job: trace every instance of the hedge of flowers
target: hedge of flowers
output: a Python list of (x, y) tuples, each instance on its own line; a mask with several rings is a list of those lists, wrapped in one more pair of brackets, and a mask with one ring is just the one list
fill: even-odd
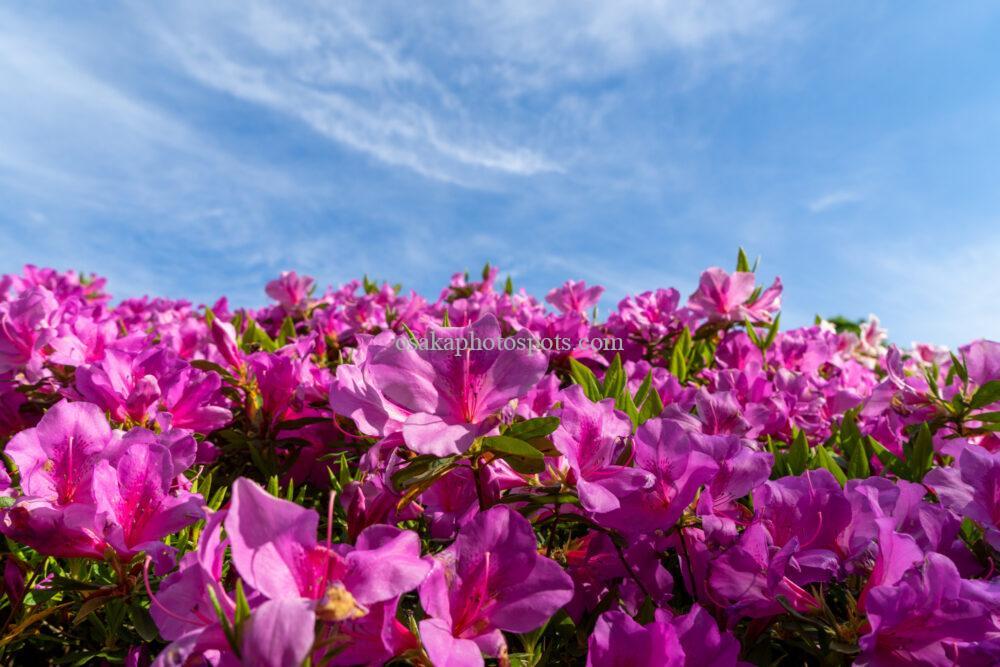
[[(741, 250), (735, 272), (709, 268), (687, 300), (673, 288), (626, 297), (603, 319), (595, 308), (603, 289), (570, 280), (539, 301), (488, 266), (477, 280), (458, 273), (435, 301), (366, 279), (320, 293), (310, 278), (286, 272), (265, 287), (273, 305), (257, 310), (146, 298), (112, 304), (101, 278), (36, 268), (0, 278), (0, 529), (3, 543), (0, 660), (4, 664), (308, 665), (405, 664), (457, 667), (479, 665), (1000, 665), (1000, 379), (1000, 344), (981, 340), (957, 349), (887, 346), (878, 321), (817, 320), (813, 327), (780, 330), (781, 280), (764, 288)], [(466, 349), (457, 341), (472, 338), (530, 343)]]

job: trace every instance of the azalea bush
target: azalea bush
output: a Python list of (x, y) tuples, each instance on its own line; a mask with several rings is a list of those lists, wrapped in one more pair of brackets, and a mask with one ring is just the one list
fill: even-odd
[(32, 267), (0, 279), (0, 531), (3, 537), (0, 653), (3, 664), (254, 665), (737, 665), (992, 665), (1000, 662), (1000, 378), (1000, 343), (979, 340), (952, 351), (929, 345), (889, 346), (877, 320), (817, 319), (813, 326), (781, 330), (781, 281), (761, 282), (741, 250), (734, 272), (710, 267), (687, 299), (671, 288), (630, 296), (601, 317), (601, 288), (570, 281), (538, 300), (488, 266), (478, 278), (457, 274), (435, 300), (366, 279), (320, 293), (310, 278), (286, 272), (265, 287), (272, 304), (259, 310), (146, 298), (113, 303), (99, 278)]

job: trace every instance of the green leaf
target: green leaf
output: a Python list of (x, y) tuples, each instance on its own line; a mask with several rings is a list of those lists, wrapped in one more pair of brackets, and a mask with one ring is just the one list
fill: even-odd
[(967, 368), (955, 355), (954, 353), (950, 353), (952, 364), (951, 370), (967, 385), (969, 378)]
[(332, 421), (330, 417), (302, 417), (304, 418), (293, 419), (280, 422), (276, 425), (274, 431), (276, 432), (284, 430), (297, 430), (311, 425), (320, 424), (328, 424)]
[(1000, 380), (992, 380), (980, 386), (973, 395), (970, 404), (971, 409), (975, 409), (984, 407), (1000, 400)]
[(597, 402), (604, 396), (595, 376), (591, 370), (573, 358), (570, 358), (570, 373), (575, 383), (582, 387), (586, 396), (592, 401)]
[(128, 609), (129, 616), (137, 632), (144, 641), (151, 642), (158, 637), (158, 630), (150, 615), (148, 610), (137, 602), (133, 602)]
[(296, 331), (294, 322), (291, 317), (286, 316), (282, 324), (277, 343), (279, 347), (283, 347), (288, 341), (296, 336)]
[(883, 465), (893, 469), (901, 463), (898, 457), (886, 448), (877, 440), (873, 437), (869, 435), (863, 439), (863, 444), (870, 454), (875, 456)]
[(531, 444), (523, 440), (507, 436), (491, 436), (483, 439), (483, 448), (507, 462), (514, 470), (523, 474), (535, 474), (545, 470), (544, 455)]
[(847, 483), (847, 478), (844, 472), (834, 459), (824, 445), (820, 445), (814, 448), (816, 468), (824, 468), (830, 471), (837, 480), (842, 487)]
[(513, 295), (514, 291), (514, 286), (512, 280), (510, 276), (507, 276), (505, 284), (504, 291), (508, 296)]
[(224, 378), (231, 378), (233, 377), (230, 371), (217, 363), (204, 359), (196, 359), (189, 361), (190, 365), (200, 370), (219, 373), (218, 374)]
[(785, 461), (788, 467), (790, 475), (796, 476), (801, 474), (806, 470), (810, 456), (810, 445), (802, 432), (798, 431), (786, 454)]
[(1000, 422), (1000, 411), (992, 411), (990, 412), (981, 412), (970, 416), (970, 418), (977, 421), (994, 423), (996, 422)]
[(966, 517), (961, 521), (961, 530), (960, 532), (963, 539), (968, 545), (973, 545), (983, 538), (983, 530), (975, 521)]
[(744, 318), (744, 325), (747, 333), (754, 345), (759, 348), (762, 348), (762, 342), (758, 335), (754, 326), (748, 318)]
[(557, 504), (561, 504), (580, 505), (579, 498), (575, 495), (567, 493), (533, 494), (526, 494), (509, 494), (503, 497), (499, 502), (504, 504), (520, 502), (525, 502), (540, 506), (545, 506)]
[(920, 482), (933, 466), (934, 449), (933, 444), (933, 438), (927, 423), (922, 423), (916, 434), (906, 446), (906, 464), (911, 477), (909, 481)]
[[(431, 455), (420, 455), (410, 460), (404, 468), (394, 473), (391, 478), (391, 483), (395, 491), (401, 491), (406, 488), (434, 480), (443, 475), (451, 469), (455, 460), (454, 456), (441, 458)], [(346, 463), (341, 466), (343, 470), (347, 469)]]
[(553, 432), (558, 428), (560, 421), (558, 417), (542, 417), (519, 422), (516, 422), (509, 427), (504, 435), (525, 440), (547, 436)]
[(664, 406), (658, 392), (655, 388), (650, 388), (646, 399), (639, 408), (639, 424), (645, 423), (649, 419), (657, 417), (663, 412)]
[(779, 312), (776, 316), (770, 327), (767, 335), (763, 343), (763, 350), (768, 350), (773, 343), (779, 331), (781, 313)]
[(736, 266), (736, 272), (750, 272), (751, 270), (747, 255), (741, 246), (738, 251), (738, 254)]
[(209, 583), (206, 587), (211, 603), (222, 628), (225, 636), (232, 649), (239, 655), (240, 648), (237, 636), (219, 601), (213, 586)]
[(774, 461), (771, 473), (771, 479), (778, 479), (791, 474), (787, 460), (787, 454), (781, 451), (779, 444), (785, 444), (778, 441), (774, 440), (770, 435), (766, 436), (767, 442), (767, 450), (772, 454)]
[(247, 328), (241, 339), (241, 347), (244, 352), (252, 352), (254, 346), (268, 352), (274, 352), (277, 348), (277, 344), (253, 319), (249, 319)]
[(634, 400), (630, 393), (628, 391), (624, 391), (616, 403), (616, 407), (627, 414), (633, 426), (633, 433), (639, 424), (639, 412)]
[(686, 381), (688, 372), (687, 356), (685, 351), (681, 345), (675, 345), (671, 353), (669, 365), (669, 369), (671, 373), (678, 381), (682, 383)]
[(870, 466), (868, 454), (860, 439), (853, 439), (847, 440), (848, 444), (844, 450), (845, 454), (848, 458), (847, 476), (852, 479), (863, 479), (870, 476)]
[(401, 325), (409, 339), (413, 347), (417, 348), (419, 344), (418, 338), (415, 334), (406, 323), (401, 323)]
[(647, 398), (652, 382), (652, 370), (650, 370), (644, 378), (634, 397), (634, 404), (637, 406), (641, 406)]
[(626, 378), (622, 366), (620, 355), (616, 354), (614, 359), (605, 373), (602, 385), (602, 394), (604, 398), (613, 398), (617, 400), (623, 392), (626, 385)]
[(250, 618), (251, 612), (242, 584), (242, 580), (237, 579), (236, 584), (236, 597), (234, 615), (234, 625), (238, 638), (242, 633), (242, 626)]

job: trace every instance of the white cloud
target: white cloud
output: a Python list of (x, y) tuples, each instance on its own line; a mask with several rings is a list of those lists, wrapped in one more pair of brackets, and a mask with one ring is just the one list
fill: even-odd
[(841, 206), (861, 201), (863, 197), (859, 192), (851, 190), (837, 190), (825, 194), (812, 200), (807, 203), (807, 207), (810, 212), (815, 214), (822, 213)]
[(668, 52), (719, 59), (731, 56), (742, 39), (770, 25), (779, 14), (773, 1), (707, 3), (671, 0), (656, 2), (477, 2), (470, 5), (446, 3), (392, 9), (370, 3), (343, 2), (322, 6), (254, 0), (231, 3), (186, 2), (161, 4), (141, 17), (184, 72), (210, 87), (299, 120), (320, 135), (388, 164), (407, 168), (430, 178), (466, 185), (486, 185), (493, 176), (531, 176), (568, 170), (564, 149), (535, 134), (533, 117), (548, 115), (545, 109), (522, 114), (518, 125), (505, 116), (506, 98), (545, 86), (547, 95), (568, 82), (597, 78)]
[(970, 335), (1000, 340), (1000, 283), (996, 279), (1000, 242), (994, 238), (966, 238), (961, 241), (941, 238), (928, 245), (914, 239), (882, 242), (877, 250), (869, 249), (852, 252), (859, 264), (859, 271), (864, 271), (868, 284), (875, 286), (876, 314), (892, 311), (893, 316), (884, 316), (883, 321), (895, 342), (905, 345), (914, 340), (956, 346), (970, 341)]

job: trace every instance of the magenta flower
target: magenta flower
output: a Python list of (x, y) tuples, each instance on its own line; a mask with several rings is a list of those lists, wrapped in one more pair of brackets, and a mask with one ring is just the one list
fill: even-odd
[(915, 664), (945, 667), (956, 663), (950, 654), (958, 647), (968, 649), (978, 644), (992, 646), (994, 663), (1000, 656), (996, 651), (1000, 630), (997, 620), (1000, 607), (997, 603), (997, 591), (977, 589), (976, 583), (962, 580), (954, 564), (944, 556), (929, 553), (921, 570), (915, 571), (896, 584), (879, 586), (869, 590), (866, 609), (871, 631), (859, 640), (863, 653), (854, 664), (873, 667), (889, 667), (902, 664)]
[(609, 399), (596, 403), (591, 402), (577, 384), (561, 393), (560, 427), (552, 434), (553, 445), (566, 457), (579, 493), (582, 507), (597, 514), (609, 512), (620, 508), (620, 498), (635, 491), (648, 488), (653, 484), (653, 475), (646, 471), (617, 464), (625, 448), (626, 440), (631, 434), (632, 425), (627, 416), (614, 409), (614, 399)]
[(267, 600), (254, 609), (241, 640), (241, 664), (256, 667), (280, 667), (301, 665), (312, 651), (314, 642), (313, 630), (316, 620), (316, 613), (308, 600), (292, 597)]
[(160, 540), (201, 518), (201, 497), (173, 487), (173, 481), (193, 462), (196, 444), (192, 437), (179, 432), (158, 436), (140, 429), (128, 433), (124, 439), (111, 430), (100, 409), (92, 404), (63, 401), (50, 408), (35, 428), (23, 431), (12, 439), (6, 450), (21, 471), (23, 494), (5, 514), (2, 529), (5, 534), (49, 555), (102, 558), (109, 546), (125, 559), (143, 550), (155, 555), (159, 568), (168, 567), (170, 552)]
[(182, 557), (179, 569), (164, 579), (155, 595), (151, 596), (153, 601), (150, 612), (163, 638), (171, 642), (157, 657), (155, 665), (169, 666), (186, 664), (189, 658), (206, 655), (222, 655), (228, 658), (231, 650), (216, 613), (208, 591), (211, 589), (227, 617), (231, 619), (236, 605), (220, 583), (223, 574), (224, 556), (229, 541), (222, 538), (222, 523), (228, 513), (223, 510), (209, 515), (195, 551), (187, 553)]
[(670, 530), (694, 500), (699, 488), (711, 479), (720, 470), (718, 465), (693, 442), (701, 434), (693, 434), (679, 421), (672, 419), (651, 419), (639, 427), (634, 439), (635, 450), (634, 457), (636, 467), (651, 474), (654, 480), (650, 487), (630, 493), (619, 499), (620, 508), (599, 516), (599, 523), (630, 533)]
[(192, 367), (171, 350), (163, 346), (142, 347), (143, 340), (136, 339), (129, 344), (107, 350), (104, 359), (99, 362), (79, 367), (76, 372), (76, 391), (83, 399), (100, 406), (118, 422), (148, 425), (156, 416), (164, 423), (176, 428), (185, 428), (206, 434), (224, 426), (233, 418), (221, 390), (221, 379), (217, 373), (201, 371)]
[[(358, 370), (341, 372), (330, 399), (334, 411), (361, 416), (360, 428), (369, 428), (379, 424), (390, 429), (393, 417), (403, 417), (402, 431), (407, 447), (419, 453), (444, 456), (465, 452), (477, 438), (491, 432), (498, 423), (497, 414), (509, 401), (524, 396), (545, 372), (547, 364), (544, 353), (531, 349), (531, 336), (524, 331), (515, 335), (513, 349), (496, 350), (503, 340), (496, 317), (487, 315), (472, 325), (448, 328), (430, 327), (439, 349), (414, 349), (400, 340), (367, 350)], [(494, 348), (456, 351), (462, 340), (471, 348), (474, 340)]]
[(642, 626), (622, 611), (610, 611), (600, 615), (588, 643), (587, 667), (680, 667), (685, 665), (685, 656), (675, 629), (670, 623), (662, 619), (662, 613), (650, 624)]
[(783, 613), (784, 609), (776, 598), (782, 594), (797, 611), (815, 610), (818, 606), (815, 599), (788, 576), (796, 573), (790, 560), (797, 548), (797, 540), (793, 539), (782, 548), (775, 545), (765, 527), (759, 523), (752, 523), (741, 535), (738, 542), (710, 562), (707, 591), (712, 601), (725, 609), (733, 620), (743, 617), (763, 618)]
[(925, 478), (924, 483), (934, 489), (942, 504), (960, 516), (976, 521), (984, 530), (986, 539), (994, 549), (1000, 550), (1000, 452), (991, 453), (975, 445), (969, 445), (961, 452), (957, 467), (932, 469)]
[(372, 371), (371, 359), (388, 353), (397, 338), (392, 332), (383, 332), (377, 336), (359, 335), (352, 364), (343, 364), (337, 367), (330, 397), (330, 405), (333, 411), (351, 418), (360, 432), (369, 436), (382, 438), (401, 431), (403, 422), (413, 413), (388, 400), (376, 386)]
[(233, 563), (245, 583), (271, 600), (293, 595), (317, 601), (329, 595), (353, 600), (357, 607), (342, 609), (345, 618), (369, 604), (389, 600), (415, 588), (427, 575), (430, 566), (419, 557), (419, 541), (415, 533), (386, 526), (374, 526), (362, 532), (354, 549), (340, 544), (335, 550), (317, 543), (318, 514), (294, 503), (276, 498), (245, 478), (240, 478), (233, 485), (232, 502), (224, 524), (230, 541)]
[(128, 558), (140, 552), (147, 552), (157, 560), (158, 569), (165, 570), (173, 564), (172, 553), (160, 540), (203, 518), (203, 498), (199, 495), (172, 488), (176, 479), (193, 463), (197, 447), (195, 440), (189, 435), (158, 436), (142, 429), (135, 429), (125, 435), (117, 452), (105, 451), (109, 458), (99, 463), (95, 472), (94, 496), (97, 509), (108, 517), (105, 538), (121, 557)]
[(686, 615), (673, 617), (663, 610), (656, 610), (653, 622), (643, 626), (621, 611), (609, 611), (601, 615), (588, 642), (588, 667), (657, 667), (669, 665), (686, 666), (711, 665), (715, 667), (733, 667), (744, 664), (739, 661), (740, 644), (730, 633), (721, 633), (714, 619), (697, 603)]
[(596, 305), (604, 291), (604, 287), (598, 286), (587, 287), (585, 282), (581, 281), (568, 280), (562, 287), (552, 289), (544, 299), (562, 313), (577, 313), (586, 315), (588, 311)]
[(281, 272), (280, 277), (267, 283), (265, 290), (268, 296), (275, 300), (288, 314), (298, 314), (304, 311), (308, 304), (308, 299), (314, 288), (314, 279), (307, 276), (298, 276), (295, 271)]
[(0, 372), (24, 370), (29, 378), (33, 380), (40, 377), (43, 363), (46, 357), (46, 347), (58, 337), (58, 303), (50, 291), (42, 287), (33, 287), (26, 290), (11, 301), (0, 302)]
[[(229, 510), (214, 514), (205, 530), (196, 556), (188, 553), (181, 569), (163, 582), (153, 614), (165, 637), (174, 641), (159, 658), (180, 661), (215, 650), (228, 651), (211, 606), (205, 587), (212, 587), (228, 615), (234, 611), (233, 598), (220, 585), (225, 548), (228, 541), (234, 568), (242, 580), (252, 607), (251, 623), (240, 648), (247, 663), (280, 666), (300, 663), (319, 645), (326, 646), (317, 655), (317, 659), (333, 648), (335, 653), (345, 652), (361, 663), (384, 662), (412, 645), (405, 630), (394, 623), (393, 611), (400, 595), (416, 588), (424, 579), (432, 566), (419, 556), (419, 540), (415, 533), (384, 525), (371, 527), (362, 532), (355, 545), (320, 545), (316, 537), (319, 518), (316, 512), (272, 496), (248, 479), (240, 478), (233, 485)], [(226, 542), (220, 541), (220, 526), (225, 528)]]
[(799, 585), (828, 580), (839, 573), (841, 563), (839, 549), (842, 534), (851, 522), (851, 506), (833, 475), (827, 469), (809, 470), (797, 477), (786, 477), (765, 483), (753, 491), (753, 503), (762, 524), (767, 530), (774, 544), (779, 548), (795, 545), (789, 559), (798, 572), (790, 577)]
[(239, 347), (236, 329), (231, 323), (223, 321), (216, 317), (211, 320), (210, 335), (219, 357), (233, 369), (240, 369), (243, 364), (243, 353)]
[(691, 312), (686, 309), (679, 309), (680, 295), (675, 288), (644, 292), (640, 295), (627, 297), (619, 302), (617, 310), (609, 315), (607, 325), (609, 332), (623, 340), (624, 356), (631, 360), (639, 359), (645, 354), (647, 346), (655, 347), (668, 337), (680, 331), (691, 318)]
[(896, 532), (894, 528), (894, 520), (890, 518), (882, 518), (877, 520), (878, 539), (875, 560), (867, 582), (858, 600), (858, 609), (864, 612), (868, 590), (883, 585), (896, 585), (910, 569), (924, 560), (924, 553), (911, 536)]
[(100, 409), (92, 404), (61, 401), (48, 410), (36, 427), (22, 431), (12, 438), (5, 450), (20, 470), (22, 496), (4, 513), (2, 531), (8, 536), (49, 555), (72, 557), (102, 557), (105, 549), (103, 518), (97, 515), (95, 504), (95, 471), (107, 449), (114, 447), (120, 435), (112, 431)]
[(884, 478), (872, 477), (864, 480), (849, 480), (845, 488), (845, 496), (852, 506), (852, 520), (848, 531), (843, 534), (841, 540), (851, 568), (854, 563), (863, 563), (862, 569), (868, 569), (866, 563), (874, 562), (881, 523), (884, 518), (891, 519), (894, 531), (913, 539), (922, 552), (934, 551), (949, 557), (966, 577), (978, 573), (982, 568), (959, 535), (961, 525), (960, 518), (940, 505), (923, 500), (928, 490), (923, 485), (899, 480), (894, 482)]
[(985, 340), (978, 340), (960, 348), (960, 352), (966, 364), (970, 380), (975, 386), (980, 386), (992, 380), (1000, 380), (1000, 342)]
[(525, 633), (538, 628), (572, 598), (573, 581), (555, 562), (538, 554), (534, 533), (528, 521), (509, 508), (498, 506), (480, 514), (462, 529), (452, 545), (434, 556), (434, 568), (419, 590), (422, 607), (432, 617), (419, 623), (423, 644), (433, 663), (458, 666), (483, 664), (481, 652), (495, 658), (507, 650), (502, 631)]
[(746, 317), (754, 321), (770, 321), (772, 314), (780, 308), (780, 297), (782, 289), (780, 279), (776, 279), (772, 286), (763, 291), (753, 302), (748, 302), (754, 292), (755, 274), (748, 272), (737, 272), (730, 274), (719, 268), (714, 267), (706, 270), (701, 276), (698, 289), (689, 297), (688, 305), (693, 312), (710, 320), (739, 321)]

